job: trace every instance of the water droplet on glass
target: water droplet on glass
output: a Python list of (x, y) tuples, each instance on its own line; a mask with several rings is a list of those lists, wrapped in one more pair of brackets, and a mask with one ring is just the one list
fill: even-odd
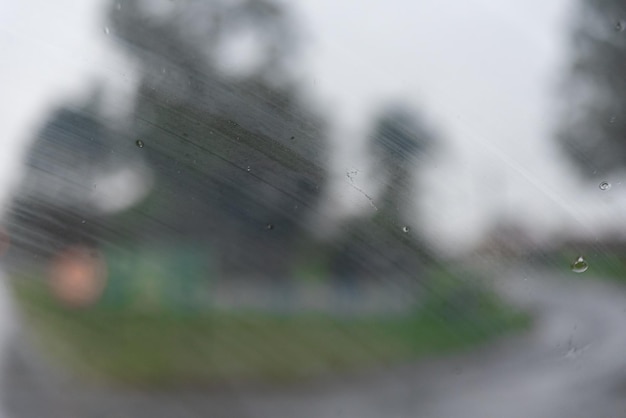
[(615, 30), (620, 32), (625, 30), (626, 28), (626, 23), (624, 20), (620, 20), (616, 22), (615, 26)]
[(140, 148), (143, 148), (144, 146), (144, 142), (141, 140), (137, 140), (136, 142), (136, 146)]
[(121, 3), (117, 3), (116, 5), (116, 9), (119, 10), (121, 10)]
[(295, 140), (295, 136), (291, 136), (290, 138), (291, 140)]
[(86, 223), (86, 220), (82, 219), (84, 220), (81, 220), (81, 223), (84, 224)]
[(408, 226), (403, 226), (402, 228), (402, 232), (407, 233), (411, 230), (410, 229)]
[(572, 263), (571, 268), (571, 270), (576, 273), (581, 273), (586, 272), (589, 266), (588, 264), (582, 256), (580, 256)]
[(247, 166), (246, 171), (249, 172), (251, 171), (251, 167), (249, 166)]
[(104, 32), (106, 35), (110, 34), (110, 30), (109, 27), (104, 27)]
[(267, 231), (268, 230), (272, 230), (274, 229), (274, 225), (270, 223), (269, 222), (266, 226)]
[(599, 184), (600, 191), (601, 190), (605, 191), (610, 189), (611, 188), (611, 184), (608, 182), (604, 181)]
[(616, 117), (615, 116), (612, 116), (611, 118), (610, 116), (609, 123), (612, 124), (616, 121)]

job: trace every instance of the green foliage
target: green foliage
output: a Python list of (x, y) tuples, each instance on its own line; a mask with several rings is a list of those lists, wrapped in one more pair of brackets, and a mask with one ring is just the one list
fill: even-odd
[(508, 311), (508, 314), (513, 314), (514, 310), (505, 306), (494, 293), (484, 288), (479, 284), (479, 280), (465, 272), (461, 274), (442, 269), (436, 269), (429, 275), (427, 294), (425, 299), (420, 306), (420, 311), (425, 313), (431, 317), (449, 323), (466, 323), (471, 327), (491, 326), (487, 323), (478, 325), (477, 321), (485, 320), (489, 322), (493, 317)]
[(100, 308), (131, 309), (141, 312), (180, 312), (206, 309), (209, 304), (209, 298), (212, 282), (216, 279), (214, 252), (211, 247), (197, 243), (193, 245), (182, 245), (171, 247), (161, 246), (143, 246), (133, 249), (124, 249), (106, 248), (103, 253), (107, 261), (108, 279), (104, 294), (98, 304)]
[[(282, 74), (281, 63), (293, 48), (290, 23), (285, 8), (269, 0), (231, 4), (215, 1), (193, 1), (183, 6), (175, 5), (167, 18), (155, 19), (136, 1), (131, 1), (120, 10), (112, 4), (109, 15), (113, 33), (125, 40), (123, 44), (141, 63), (143, 77), (135, 108), (133, 135), (143, 141), (144, 146), (138, 153), (148, 161), (154, 175), (154, 187), (151, 194), (142, 204), (117, 217), (116, 229), (135, 231), (131, 236), (138, 242), (157, 240), (195, 240), (212, 242), (218, 259), (218, 268), (226, 275), (263, 277), (276, 279), (287, 275), (295, 259), (299, 240), (306, 239), (311, 210), (317, 206), (325, 183), (324, 157), (326, 153), (322, 120), (300, 104), (300, 97), (286, 74)], [(240, 77), (221, 71), (215, 52), (240, 30), (261, 31), (267, 36), (258, 37), (259, 47), (268, 53), (261, 55), (267, 60)]]
[[(576, 274), (572, 273), (572, 277), (583, 280), (594, 279), (605, 279), (614, 280), (618, 282), (626, 282), (626, 256), (620, 253), (616, 253), (609, 250), (603, 252), (591, 252), (585, 259), (589, 266), (588, 270), (581, 274)], [(578, 256), (573, 254), (570, 250), (555, 257), (555, 262), (551, 263), (550, 267), (561, 266), (567, 269)]]
[[(101, 306), (78, 311), (64, 309), (53, 300), (39, 281), (24, 279), (12, 282), (17, 298), (44, 351), (85, 377), (132, 385), (153, 386), (199, 385), (224, 381), (274, 380), (283, 381), (377, 367), (413, 360), (422, 356), (471, 346), (492, 337), (529, 325), (527, 317), (503, 306), (491, 297), (474, 296), (483, 304), (481, 308), (465, 309), (463, 316), (449, 316), (449, 307), (434, 299), (410, 316), (342, 318), (314, 314), (280, 315), (258, 312), (221, 313), (210, 310), (181, 313), (165, 312), (141, 312), (125, 309), (112, 309)], [(448, 283), (443, 286), (450, 293), (454, 286)]]
[(397, 165), (410, 160), (433, 144), (433, 134), (426, 128), (416, 112), (413, 112), (403, 106), (395, 105), (387, 108), (381, 115), (376, 122), (371, 145), (375, 153), (392, 168)]
[(563, 122), (557, 138), (565, 152), (578, 166), (585, 175), (592, 176), (597, 172), (604, 173), (624, 167), (626, 163), (626, 142), (623, 137), (626, 130), (626, 81), (622, 73), (626, 65), (626, 39), (624, 32), (626, 13), (626, 6), (621, 0), (600, 0), (598, 1), (579, 1), (571, 34), (571, 46), (573, 50), (570, 75), (561, 86), (566, 106), (562, 118)]

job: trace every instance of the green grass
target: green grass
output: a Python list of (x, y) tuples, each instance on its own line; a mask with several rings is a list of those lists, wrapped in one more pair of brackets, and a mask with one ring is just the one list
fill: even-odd
[(459, 304), (455, 297), (469, 297), (466, 291), (458, 292), (448, 284), (426, 302), (420, 311), (406, 317), (339, 319), (324, 315), (282, 315), (254, 312), (228, 313), (209, 312), (181, 313), (153, 312), (149, 313), (100, 307), (80, 310), (64, 309), (51, 298), (42, 282), (37, 280), (13, 279), (13, 289), (27, 321), (43, 350), (82, 376), (125, 384), (152, 386), (200, 385), (230, 381), (289, 381), (305, 377), (379, 367), (474, 345), (506, 332), (528, 326), (529, 318), (504, 306), (492, 295), (480, 291), (470, 295), (471, 303)]
[(613, 251), (607, 251), (601, 252), (596, 250), (576, 252), (571, 250), (567, 250), (547, 255), (543, 261), (543, 265), (548, 268), (554, 268), (565, 271), (570, 270), (573, 262), (582, 254), (589, 267), (584, 273), (570, 273), (574, 277), (587, 280), (590, 279), (609, 279), (619, 282), (626, 283), (626, 256)]
[(626, 284), (626, 257), (611, 253), (587, 257), (585, 258), (589, 265), (589, 269), (583, 274), (587, 276), (593, 276), (612, 279)]

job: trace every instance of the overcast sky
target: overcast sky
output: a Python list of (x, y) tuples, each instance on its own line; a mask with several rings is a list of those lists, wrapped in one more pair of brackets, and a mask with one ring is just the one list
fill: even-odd
[[(626, 226), (623, 210), (626, 206), (620, 175), (583, 182), (551, 138), (559, 122), (557, 89), (569, 70), (569, 28), (573, 2), (564, 0), (515, 2), (422, 0), (418, 1), (300, 0), (297, 5), (313, 32), (305, 67), (314, 81), (310, 86), (311, 94), (333, 111), (337, 138), (362, 138), (373, 110), (382, 103), (395, 99), (406, 101), (422, 112), (441, 135), (444, 153), (432, 155), (421, 182), (425, 192), (416, 194), (416, 213), (422, 214), (421, 223), (442, 249), (461, 248), (474, 242), (495, 219), (504, 216), (517, 220), (530, 234), (545, 240), (559, 232), (595, 238)], [(337, 166), (337, 178), (342, 178), (345, 194), (352, 188), (342, 171), (360, 167), (359, 154), (346, 152)], [(603, 179), (613, 184), (609, 191), (601, 191), (597, 186)], [(360, 200), (365, 208), (368, 203), (357, 193), (349, 199)], [(367, 182), (360, 187), (367, 191)]]
[[(294, 67), (302, 82), (309, 101), (330, 119), (332, 140), (340, 149), (334, 162), (335, 193), (333, 201), (348, 210), (374, 210), (362, 192), (374, 194), (373, 173), (368, 172), (365, 153), (359, 150), (374, 112), (387, 101), (404, 101), (420, 112), (441, 137), (440, 151), (423, 163), (420, 181), (424, 192), (415, 195), (415, 226), (423, 225), (441, 249), (459, 250), (476, 241), (491, 221), (505, 215), (518, 220), (536, 237), (548, 237), (560, 230), (594, 236), (626, 226), (626, 219), (622, 213), (626, 203), (619, 175), (605, 179), (613, 184), (609, 191), (601, 191), (594, 182), (583, 182), (565, 161), (550, 137), (558, 122), (557, 82), (566, 75), (569, 0), (515, 2), (422, 0), (418, 1), (299, 0), (288, 2), (303, 31), (304, 48)], [(0, 46), (3, 52), (1, 71), (5, 100), (0, 104), (4, 133), (0, 142), (0, 197), (4, 200), (26, 144), (45, 117), (47, 109), (68, 99), (84, 97), (95, 79), (105, 83), (112, 110), (122, 115), (137, 78), (131, 63), (117, 49), (106, 32), (102, 14), (104, 1), (37, 0), (19, 1), (3, 0), (0, 4)], [(359, 173), (350, 180), (344, 173), (355, 169)]]

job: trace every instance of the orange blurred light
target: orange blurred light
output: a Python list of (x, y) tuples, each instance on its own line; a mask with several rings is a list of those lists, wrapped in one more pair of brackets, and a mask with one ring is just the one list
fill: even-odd
[(103, 292), (107, 274), (106, 264), (102, 255), (98, 250), (82, 246), (72, 246), (62, 251), (51, 261), (49, 270), (50, 288), (55, 297), (65, 304), (72, 307), (86, 307), (91, 305), (99, 299)]

